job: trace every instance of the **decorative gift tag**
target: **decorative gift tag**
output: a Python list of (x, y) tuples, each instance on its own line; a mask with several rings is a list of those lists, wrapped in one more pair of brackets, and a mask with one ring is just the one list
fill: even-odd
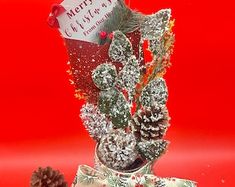
[[(61, 4), (52, 6), (52, 10), (48, 18), (48, 24), (54, 28), (58, 28), (61, 34), (64, 39), (69, 57), (69, 65), (70, 69), (68, 72), (71, 76), (72, 80), (71, 82), (74, 86), (76, 90), (76, 98), (81, 99), (85, 99), (90, 103), (96, 103), (98, 100), (99, 90), (92, 81), (92, 71), (99, 65), (105, 62), (115, 65), (118, 70), (122, 63), (115, 63), (109, 56), (109, 47), (112, 40), (112, 35), (114, 31), (124, 29), (126, 36), (131, 43), (134, 55), (138, 58), (142, 57), (142, 54), (139, 49), (141, 37), (139, 20), (141, 16), (137, 13), (132, 11), (125, 4), (124, 0), (64, 0)], [(142, 62), (143, 64), (143, 57)]]
[(61, 33), (64, 38), (85, 41), (93, 43), (98, 43), (99, 36), (97, 34), (102, 28), (106, 20), (108, 20), (112, 15), (113, 8), (120, 2), (117, 0), (64, 0), (60, 5), (65, 9), (63, 13), (57, 16), (57, 18), (59, 25), (59, 29)]

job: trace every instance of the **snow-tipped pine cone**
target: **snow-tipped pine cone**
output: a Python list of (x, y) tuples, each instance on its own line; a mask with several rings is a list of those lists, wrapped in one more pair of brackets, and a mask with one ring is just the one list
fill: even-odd
[(129, 168), (127, 167), (134, 163), (138, 156), (137, 144), (136, 139), (134, 135), (130, 133), (125, 133), (124, 131), (120, 130), (115, 130), (111, 133), (106, 135), (102, 138), (98, 147), (98, 154), (99, 158), (102, 162), (104, 164), (110, 168), (117, 170), (124, 170)]
[(64, 179), (64, 177), (58, 170), (54, 170), (50, 167), (43, 168), (39, 167), (37, 171), (34, 171), (31, 177), (30, 186), (33, 187), (68, 187), (67, 183)]
[(169, 120), (170, 118), (168, 114), (168, 110), (167, 110), (166, 106), (160, 105), (156, 105), (151, 107), (147, 107), (143, 109), (138, 111), (133, 120), (133, 128), (134, 134), (138, 140), (157, 140), (162, 138), (165, 134), (169, 125)]

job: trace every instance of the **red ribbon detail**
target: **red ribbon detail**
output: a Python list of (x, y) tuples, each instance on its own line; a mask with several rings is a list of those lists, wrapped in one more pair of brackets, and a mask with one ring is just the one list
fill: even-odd
[(47, 20), (48, 23), (50, 27), (55, 28), (60, 28), (59, 21), (58, 23), (57, 17), (59, 16), (67, 10), (61, 5), (59, 4), (54, 4), (53, 6), (52, 4), (51, 12)]

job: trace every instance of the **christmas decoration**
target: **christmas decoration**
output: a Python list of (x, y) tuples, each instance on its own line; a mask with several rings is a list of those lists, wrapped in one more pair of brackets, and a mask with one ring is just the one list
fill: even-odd
[(98, 153), (99, 157), (103, 163), (107, 164), (108, 167), (119, 170), (123, 170), (127, 168), (136, 160), (138, 153), (136, 147), (137, 142), (136, 141), (135, 137), (130, 133), (125, 133), (124, 131), (116, 130), (109, 134), (108, 134), (102, 138), (98, 147)]
[(113, 124), (107, 119), (105, 115), (101, 113), (97, 107), (92, 104), (86, 103), (88, 104), (83, 105), (82, 109), (81, 110), (81, 114), (80, 116), (83, 122), (91, 137), (98, 141), (102, 138), (101, 137), (109, 133), (109, 132), (112, 128)]
[(100, 163), (99, 162), (98, 170), (92, 168), (88, 166), (83, 165), (79, 167), (77, 174), (74, 181), (72, 185), (72, 187), (76, 187), (77, 184), (79, 184), (79, 187), (100, 187), (109, 186), (114, 187), (112, 186), (121, 187), (140, 187), (138, 186), (145, 187), (195, 187), (197, 183), (187, 180), (186, 180), (175, 178), (161, 178), (154, 176), (151, 172), (151, 168), (149, 164), (147, 164), (135, 171), (129, 172), (122, 172), (110, 169)]
[(163, 36), (162, 38), (158, 39), (149, 40), (149, 49), (153, 54), (155, 60), (156, 60), (162, 57), (166, 59), (164, 60), (170, 60), (170, 55), (172, 54), (173, 50), (173, 44), (175, 40), (173, 32), (167, 31)]
[(161, 39), (161, 38), (165, 32), (169, 29), (169, 23), (171, 16), (171, 10), (169, 9), (164, 9), (157, 12), (157, 13), (150, 16), (147, 16), (141, 25), (141, 27), (142, 37), (149, 40), (157, 39)]
[(114, 66), (110, 64), (100, 64), (92, 73), (92, 75), (93, 81), (98, 88), (102, 90), (105, 90), (110, 88), (114, 86), (115, 81), (117, 74), (115, 66)]
[(127, 126), (129, 121), (131, 117), (130, 107), (126, 100), (124, 96), (121, 92), (114, 88), (112, 88), (106, 91), (102, 91), (101, 90), (98, 104), (100, 111), (107, 115), (107, 116), (111, 118), (112, 123), (113, 123), (115, 128), (122, 128)]
[(138, 144), (138, 148), (140, 152), (143, 157), (150, 161), (156, 160), (157, 159), (165, 153), (168, 145), (168, 142), (164, 140), (154, 140), (156, 141), (150, 140), (152, 141), (139, 142)]
[(141, 103), (143, 106), (150, 107), (153, 105), (158, 104), (165, 105), (168, 97), (168, 92), (166, 84), (164, 79), (163, 78), (159, 78), (152, 81), (143, 89), (140, 100), (141, 100)]
[[(111, 1), (107, 0), (101, 0), (96, 2), (92, 1), (88, 2), (80, 2), (73, 4), (71, 0), (65, 0), (59, 5), (53, 5), (51, 13), (48, 20), (49, 25), (60, 30), (64, 38), (69, 56), (69, 74), (71, 77), (73, 85), (76, 90), (76, 98), (80, 99), (84, 99), (89, 102), (95, 104), (98, 99), (98, 91), (99, 91), (92, 81), (91, 73), (97, 66), (105, 62), (114, 64), (118, 66), (108, 55), (109, 46), (112, 39), (112, 32), (118, 30), (124, 32), (129, 40), (131, 41), (135, 56), (139, 58), (139, 46), (141, 35), (139, 27), (140, 23), (144, 16), (141, 14), (129, 9), (122, 0), (115, 0)], [(77, 5), (80, 3), (84, 11), (80, 11), (81, 7)], [(94, 20), (97, 21), (98, 25), (94, 25)], [(78, 15), (75, 9), (79, 11)], [(71, 9), (67, 8), (71, 6)], [(92, 18), (88, 17), (92, 15)], [(107, 32), (107, 37), (105, 37)]]
[(125, 62), (127, 62), (129, 58), (133, 55), (133, 51), (132, 46), (128, 38), (120, 31), (116, 31), (113, 33), (113, 37), (112, 42), (109, 49), (109, 55), (112, 60), (118, 62), (125, 64)]
[(99, 34), (99, 43), (100, 45), (104, 45), (106, 43), (108, 35), (108, 33), (104, 31), (101, 31)]
[[(180, 187), (196, 187), (195, 183), (190, 181), (172, 178), (160, 178), (152, 174), (152, 167), (155, 161), (167, 151), (168, 141), (163, 139), (169, 126), (170, 119), (167, 108), (168, 92), (166, 82), (163, 77), (170, 64), (170, 57), (173, 52), (175, 37), (173, 32), (174, 20), (171, 20), (171, 9), (163, 9), (152, 15), (144, 15), (136, 11), (130, 10), (125, 4), (123, 0), (104, 0), (85, 2), (81, 2), (80, 6), (70, 0), (64, 0), (59, 7), (61, 11), (57, 11), (55, 6), (49, 23), (59, 28), (64, 39), (69, 53), (70, 68), (69, 73), (73, 78), (72, 82), (76, 90), (76, 98), (85, 99), (87, 103), (82, 107), (80, 116), (85, 127), (91, 136), (97, 143), (95, 154), (95, 169), (83, 165), (79, 167), (72, 187), (100, 187), (104, 186), (111, 187), (169, 187), (173, 186)], [(143, 48), (144, 42), (148, 43), (148, 49), (152, 54), (152, 62), (145, 62)]]
[(108, 32), (102, 31), (99, 33), (100, 39), (102, 39), (103, 40), (107, 38), (108, 34), (106, 33)]
[(64, 177), (59, 171), (54, 170), (50, 167), (45, 167), (47, 168), (38, 168), (38, 170), (33, 172), (31, 179), (30, 184), (31, 187), (68, 187), (67, 183), (65, 182)]
[(140, 80), (140, 76), (141, 72), (140, 71), (140, 67), (138, 63), (138, 61), (135, 56), (131, 56), (128, 60), (124, 67), (123, 68), (120, 72), (119, 74), (119, 78), (118, 82), (119, 86), (127, 90), (129, 97), (129, 98), (131, 101), (135, 93), (135, 89), (136, 85)]
[(137, 138), (141, 140), (156, 140), (160, 139), (165, 135), (166, 131), (169, 126), (169, 119), (168, 112), (165, 106), (155, 105), (150, 108), (146, 108), (137, 112), (133, 120), (133, 127), (134, 133)]

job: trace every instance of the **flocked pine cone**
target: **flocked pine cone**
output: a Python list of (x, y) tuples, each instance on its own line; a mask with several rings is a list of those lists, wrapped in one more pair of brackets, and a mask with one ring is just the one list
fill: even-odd
[(136, 146), (137, 144), (136, 140), (134, 135), (130, 133), (125, 133), (124, 131), (120, 130), (116, 130), (109, 134), (108, 134), (101, 139), (98, 149), (98, 154), (101, 161), (110, 168), (117, 170), (123, 170), (128, 169), (128, 166), (131, 166), (137, 158), (138, 154), (138, 151)]
[(48, 168), (38, 168), (38, 170), (33, 172), (31, 179), (30, 184), (31, 187), (68, 187), (67, 183), (64, 179), (64, 177), (57, 169), (57, 171), (52, 169), (51, 167), (46, 167)]
[(165, 135), (166, 131), (169, 126), (169, 120), (170, 118), (168, 114), (168, 110), (167, 110), (166, 106), (160, 105), (155, 105), (155, 106), (144, 108), (146, 109), (140, 110), (138, 111), (133, 120), (133, 130), (135, 135), (138, 140), (156, 140), (160, 139)]

